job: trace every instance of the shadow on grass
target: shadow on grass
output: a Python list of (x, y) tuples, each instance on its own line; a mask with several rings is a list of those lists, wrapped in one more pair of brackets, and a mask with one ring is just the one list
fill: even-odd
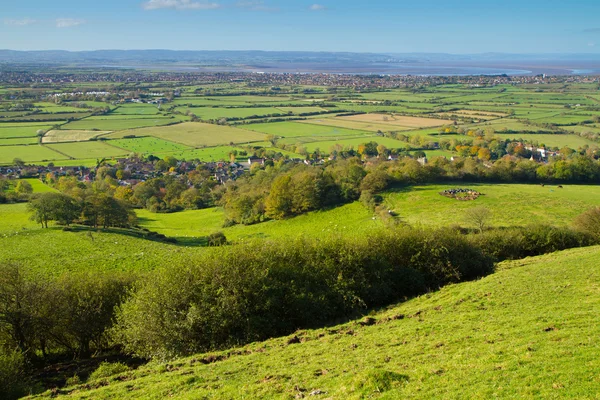
[(93, 233), (110, 233), (115, 234), (162, 243), (186, 247), (205, 247), (209, 246), (209, 241), (208, 237), (168, 237), (162, 234), (142, 229), (128, 228), (116, 228), (112, 227), (108, 228), (95, 228), (90, 226), (80, 225), (70, 225), (72, 226), (59, 228), (64, 231), (77, 232), (87, 232), (91, 235)]

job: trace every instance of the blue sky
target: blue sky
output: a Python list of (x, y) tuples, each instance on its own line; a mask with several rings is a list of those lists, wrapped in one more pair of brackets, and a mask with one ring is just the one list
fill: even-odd
[(385, 0), (105, 0), (1, 0), (0, 15), (0, 48), (20, 50), (42, 50), (55, 49), (78, 50), (113, 49), (260, 50), (352, 51), (361, 52), (440, 52), (457, 54), (495, 52), (526, 53), (600, 53), (600, 0), (594, 0), (504, 0), (500, 2), (464, 0), (421, 0), (417, 1)]

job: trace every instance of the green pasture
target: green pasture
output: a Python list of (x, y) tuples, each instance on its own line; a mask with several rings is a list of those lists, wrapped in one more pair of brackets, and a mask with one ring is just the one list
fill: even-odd
[(146, 210), (135, 210), (140, 222), (140, 226), (170, 236), (181, 238), (182, 242), (198, 236), (204, 236), (221, 230), (230, 240), (241, 241), (255, 238), (276, 239), (282, 237), (295, 237), (303, 235), (320, 236), (355, 234), (358, 232), (362, 233), (381, 226), (381, 222), (373, 218), (373, 214), (359, 202), (355, 202), (325, 211), (310, 212), (287, 220), (270, 221), (249, 226), (239, 225), (226, 228), (221, 228), (226, 218), (221, 208), (191, 210), (169, 214), (160, 214), (152, 213)]
[(110, 140), (108, 143), (112, 145), (126, 150), (130, 152), (147, 154), (150, 153), (154, 154), (161, 153), (183, 151), (190, 149), (189, 147), (176, 143), (153, 137), (140, 137), (142, 138), (122, 139)]
[(360, 144), (364, 144), (371, 141), (377, 142), (379, 144), (383, 145), (389, 149), (402, 149), (408, 147), (408, 143), (386, 137), (375, 136), (371, 137), (367, 137), (334, 140), (318, 141), (305, 142), (303, 145), (308, 152), (313, 152), (317, 148), (322, 152), (328, 153), (333, 145), (339, 144), (344, 148), (352, 147), (355, 151)]
[(27, 163), (59, 160), (68, 158), (68, 157), (54, 151), (45, 146), (35, 144), (33, 145), (24, 145), (0, 146), (0, 164), (12, 164), (14, 159), (18, 158)]
[(586, 145), (595, 146), (599, 144), (573, 134), (527, 134), (517, 133), (511, 134), (495, 133), (495, 136), (505, 139), (511, 139), (516, 140), (520, 139), (532, 143), (536, 143), (539, 145), (544, 144), (545, 146), (561, 148), (565, 146), (575, 149)]
[(263, 116), (275, 114), (284, 114), (286, 113), (276, 108), (270, 107), (246, 108), (227, 108), (205, 107), (200, 107), (198, 108), (190, 108), (179, 111), (187, 112), (188, 110), (203, 120), (219, 119), (224, 118), (246, 118), (254, 116)]
[(71, 158), (78, 159), (109, 158), (112, 157), (127, 155), (129, 151), (115, 147), (102, 142), (92, 141), (90, 142), (65, 143), (45, 145), (49, 148), (66, 155)]
[(371, 132), (313, 124), (309, 123), (295, 122), (283, 122), (259, 124), (251, 124), (243, 125), (243, 129), (255, 131), (282, 137), (286, 138), (305, 137), (313, 136), (318, 137), (322, 136), (335, 137), (360, 136), (365, 135), (372, 135)]
[(168, 118), (125, 118), (121, 119), (115, 118), (109, 119), (85, 119), (68, 123), (62, 126), (62, 129), (81, 130), (117, 131), (122, 130), (146, 127), (166, 125), (177, 122), (177, 120)]
[(0, 138), (0, 146), (13, 145), (23, 145), (34, 144), (38, 143), (38, 138), (36, 137), (22, 137), (20, 138), (14, 138), (4, 139)]
[(225, 145), (231, 143), (244, 143), (265, 140), (265, 135), (255, 132), (240, 129), (228, 126), (223, 126), (211, 124), (188, 122), (165, 127), (146, 128), (120, 132), (107, 136), (107, 138), (122, 138), (129, 135), (142, 136), (151, 136), (173, 142), (193, 147)]
[[(595, 206), (600, 206), (600, 186), (580, 185), (563, 185), (562, 190), (555, 185), (491, 184), (457, 183), (412, 186), (392, 190), (384, 195), (386, 207), (398, 213), (402, 219), (411, 225), (444, 226), (455, 224), (468, 226), (464, 219), (464, 215), (469, 208), (480, 206), (488, 207), (492, 213), (491, 225), (498, 227), (533, 224), (570, 225), (576, 216)], [(450, 188), (470, 188), (484, 194), (474, 201), (460, 201), (442, 196), (438, 193)]]
[(51, 126), (24, 126), (4, 127), (0, 123), (0, 139), (15, 138), (32, 137), (36, 137), (39, 130), (45, 131), (51, 129)]
[(121, 105), (116, 108), (112, 111), (111, 111), (110, 115), (154, 115), (159, 113), (160, 111), (157, 105), (145, 104), (133, 104), (131, 105), (127, 104), (125, 105)]

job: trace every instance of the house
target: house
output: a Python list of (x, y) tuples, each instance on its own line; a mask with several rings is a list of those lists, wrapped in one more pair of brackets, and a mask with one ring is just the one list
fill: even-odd
[(254, 157), (249, 157), (248, 161), (248, 165), (257, 164), (263, 165), (265, 164), (265, 160), (264, 158)]
[(399, 158), (400, 157), (396, 154), (391, 154), (388, 156), (388, 160), (391, 161), (397, 161)]

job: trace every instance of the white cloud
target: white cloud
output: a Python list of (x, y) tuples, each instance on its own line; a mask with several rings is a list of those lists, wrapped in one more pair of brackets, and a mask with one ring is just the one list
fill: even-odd
[(319, 4), (314, 4), (309, 7), (310, 12), (311, 11), (323, 11), (327, 9), (327, 7), (323, 5)]
[(24, 26), (31, 25), (37, 22), (36, 20), (28, 18), (25, 18), (21, 19), (5, 19), (4, 22), (5, 25), (18, 26)]
[(596, 43), (594, 42), (589, 42), (588, 45), (590, 47), (595, 47), (596, 45)]
[(261, 11), (270, 12), (279, 11), (279, 9), (275, 7), (270, 7), (264, 4), (264, 1), (258, 0), (241, 0), (236, 3), (236, 7), (250, 10), (255, 11)]
[(216, 9), (222, 7), (219, 3), (203, 1), (181, 0), (149, 0), (143, 3), (143, 8), (147, 10), (165, 9), (186, 10), (194, 9), (197, 10), (203, 10)]
[(58, 18), (60, 19), (56, 19), (56, 27), (59, 28), (66, 28), (78, 26), (83, 24), (87, 21), (81, 19), (65, 18)]

